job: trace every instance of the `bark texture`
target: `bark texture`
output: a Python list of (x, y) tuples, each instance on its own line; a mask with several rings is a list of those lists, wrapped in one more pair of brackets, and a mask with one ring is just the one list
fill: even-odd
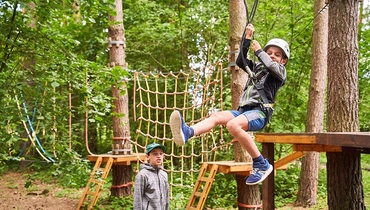
[[(247, 74), (241, 69), (236, 66), (235, 62), (237, 57), (239, 53), (239, 47), (244, 29), (246, 26), (246, 12), (243, 0), (230, 0), (229, 13), (230, 16), (229, 21), (230, 34), (229, 39), (229, 67), (231, 74), (231, 79), (232, 107), (233, 109), (237, 109), (239, 102), (239, 100), (245, 86), (247, 79)], [(242, 206), (249, 205), (257, 205), (261, 203), (261, 199), (259, 190), (258, 185), (253, 186), (249, 186), (245, 184), (245, 176), (236, 176), (238, 199), (239, 207), (238, 205), (239, 210), (250, 209), (256, 209), (254, 208), (248, 208)], [(241, 146), (239, 143), (234, 143), (234, 158), (236, 162), (251, 162), (251, 158)]]
[[(358, 1), (348, 0), (329, 0), (329, 22), (328, 63), (328, 96), (327, 119), (327, 131), (334, 132), (355, 132), (359, 131), (358, 109), (358, 43), (357, 39), (358, 33)], [(362, 174), (360, 164), (360, 153), (356, 151), (348, 152), (338, 153), (327, 153), (327, 173), (328, 203), (329, 209), (365, 209), (362, 181)]]
[[(117, 83), (112, 86), (112, 95), (114, 99), (113, 104), (113, 132), (114, 136), (113, 145), (113, 154), (121, 154), (122, 150), (124, 154), (128, 154), (131, 148), (129, 140), (130, 138), (128, 105), (128, 97), (126, 83), (125, 81), (117, 81)], [(110, 55), (110, 67), (115, 68), (118, 66), (126, 70), (127, 66), (125, 59), (125, 40), (123, 20), (123, 15), (122, 0), (115, 0), (115, 9), (116, 13), (115, 16), (109, 16), (109, 21), (116, 23), (108, 28)], [(132, 179), (131, 177), (132, 171), (130, 166), (117, 165), (113, 165), (111, 196), (121, 197), (132, 194), (131, 185)]]
[[(308, 106), (306, 126), (306, 132), (322, 132), (323, 130), (326, 85), (327, 73), (327, 59), (328, 33), (328, 11), (324, 11), (314, 20), (312, 50), (312, 67), (311, 71), (310, 82)], [(302, 158), (301, 177), (300, 184), (295, 206), (309, 207), (317, 204), (317, 198), (318, 178), (320, 163), (320, 153), (316, 152), (308, 152), (305, 157)], [(314, 15), (318, 14), (325, 5), (325, 0), (316, 0), (314, 7)]]

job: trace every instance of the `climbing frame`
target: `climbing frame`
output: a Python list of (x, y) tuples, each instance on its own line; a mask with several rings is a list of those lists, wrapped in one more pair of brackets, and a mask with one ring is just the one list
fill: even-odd
[(145, 161), (146, 153), (136, 153), (129, 155), (113, 155), (109, 154), (93, 155), (88, 156), (88, 158), (91, 162), (95, 162), (95, 165), (91, 173), (89, 181), (87, 183), (80, 200), (76, 209), (78, 210), (87, 205), (87, 209), (92, 209), (96, 204), (103, 186), (108, 176), (113, 165), (117, 164), (118, 165), (129, 165), (133, 162), (139, 163)]

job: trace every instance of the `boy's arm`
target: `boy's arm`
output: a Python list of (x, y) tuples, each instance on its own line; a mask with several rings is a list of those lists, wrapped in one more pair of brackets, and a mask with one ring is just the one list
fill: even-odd
[[(244, 70), (244, 71), (248, 73), (246, 70), (246, 65), (248, 65), (250, 69), (253, 69), (253, 62), (247, 58), (248, 52), (250, 46), (251, 40), (249, 39), (245, 39), (242, 46), (239, 47), (242, 49), (243, 53), (242, 55), (241, 50), (237, 57), (236, 62), (237, 66)], [(243, 57), (246, 62), (244, 64)]]
[(249, 23), (246, 27), (245, 30), (245, 37), (242, 37), (243, 41), (242, 40), (243, 45), (241, 46), (240, 47), (240, 52), (244, 52), (243, 53), (239, 53), (236, 62), (236, 64), (241, 68), (247, 73), (249, 72), (247, 70), (246, 67), (247, 64), (250, 69), (253, 69), (253, 62), (247, 58), (248, 53), (251, 42), (251, 40), (253, 36), (254, 31), (254, 27), (253, 25)]
[(268, 54), (261, 49), (260, 49), (256, 51), (255, 54), (258, 58), (260, 62), (262, 62), (264, 65), (273, 76), (284, 82), (286, 79), (286, 71), (285, 66), (274, 61), (270, 58)]
[(144, 194), (144, 190), (145, 182), (144, 177), (139, 174), (137, 174), (136, 178), (135, 176), (134, 193), (133, 210), (141, 210), (142, 206), (142, 199)]

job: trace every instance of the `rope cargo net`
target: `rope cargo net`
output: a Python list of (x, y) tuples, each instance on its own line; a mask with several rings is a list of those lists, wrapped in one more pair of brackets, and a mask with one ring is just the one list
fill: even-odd
[[(138, 126), (136, 130), (136, 135), (131, 141), (134, 153), (144, 153), (146, 145), (154, 142), (161, 143), (167, 147), (165, 154), (164, 166), (169, 175), (169, 180), (171, 187), (178, 186), (192, 188), (194, 181), (197, 178), (195, 173), (199, 171), (201, 162), (210, 161), (215, 161), (219, 151), (225, 150), (232, 142), (225, 144), (223, 137), (223, 130), (222, 126), (218, 126), (209, 132), (189, 139), (188, 143), (183, 146), (176, 145), (172, 140), (172, 135), (170, 130), (169, 119), (171, 113), (175, 110), (179, 110), (188, 125), (192, 125), (209, 116), (213, 112), (223, 110), (222, 65), (218, 63), (205, 68), (201, 71), (191, 70), (188, 72), (181, 71), (177, 73), (171, 72), (167, 74), (159, 73), (151, 73), (136, 72), (134, 75), (134, 120), (138, 122)], [(175, 179), (174, 173), (180, 173), (180, 179)], [(202, 151), (198, 155), (195, 151)]]

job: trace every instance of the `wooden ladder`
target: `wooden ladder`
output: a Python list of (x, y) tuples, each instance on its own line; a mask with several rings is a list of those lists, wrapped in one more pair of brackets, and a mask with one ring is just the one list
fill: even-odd
[(76, 210), (80, 210), (83, 205), (84, 205), (85, 201), (88, 197), (89, 196), (93, 196), (88, 207), (88, 209), (92, 209), (93, 207), (96, 203), (98, 199), (100, 192), (113, 164), (113, 158), (111, 157), (110, 156), (104, 168), (101, 167), (103, 159), (102, 157), (98, 157), (96, 161), (95, 165), (91, 173), (90, 178), (83, 193)]
[(189, 210), (199, 210), (203, 209), (205, 203), (209, 192), (214, 181), (214, 178), (218, 170), (218, 166), (217, 164), (213, 164), (209, 172), (208, 177), (206, 175), (208, 167), (208, 163), (203, 163), (201, 168), (199, 172), (198, 178), (197, 180), (191, 196), (187, 205), (186, 209)]

